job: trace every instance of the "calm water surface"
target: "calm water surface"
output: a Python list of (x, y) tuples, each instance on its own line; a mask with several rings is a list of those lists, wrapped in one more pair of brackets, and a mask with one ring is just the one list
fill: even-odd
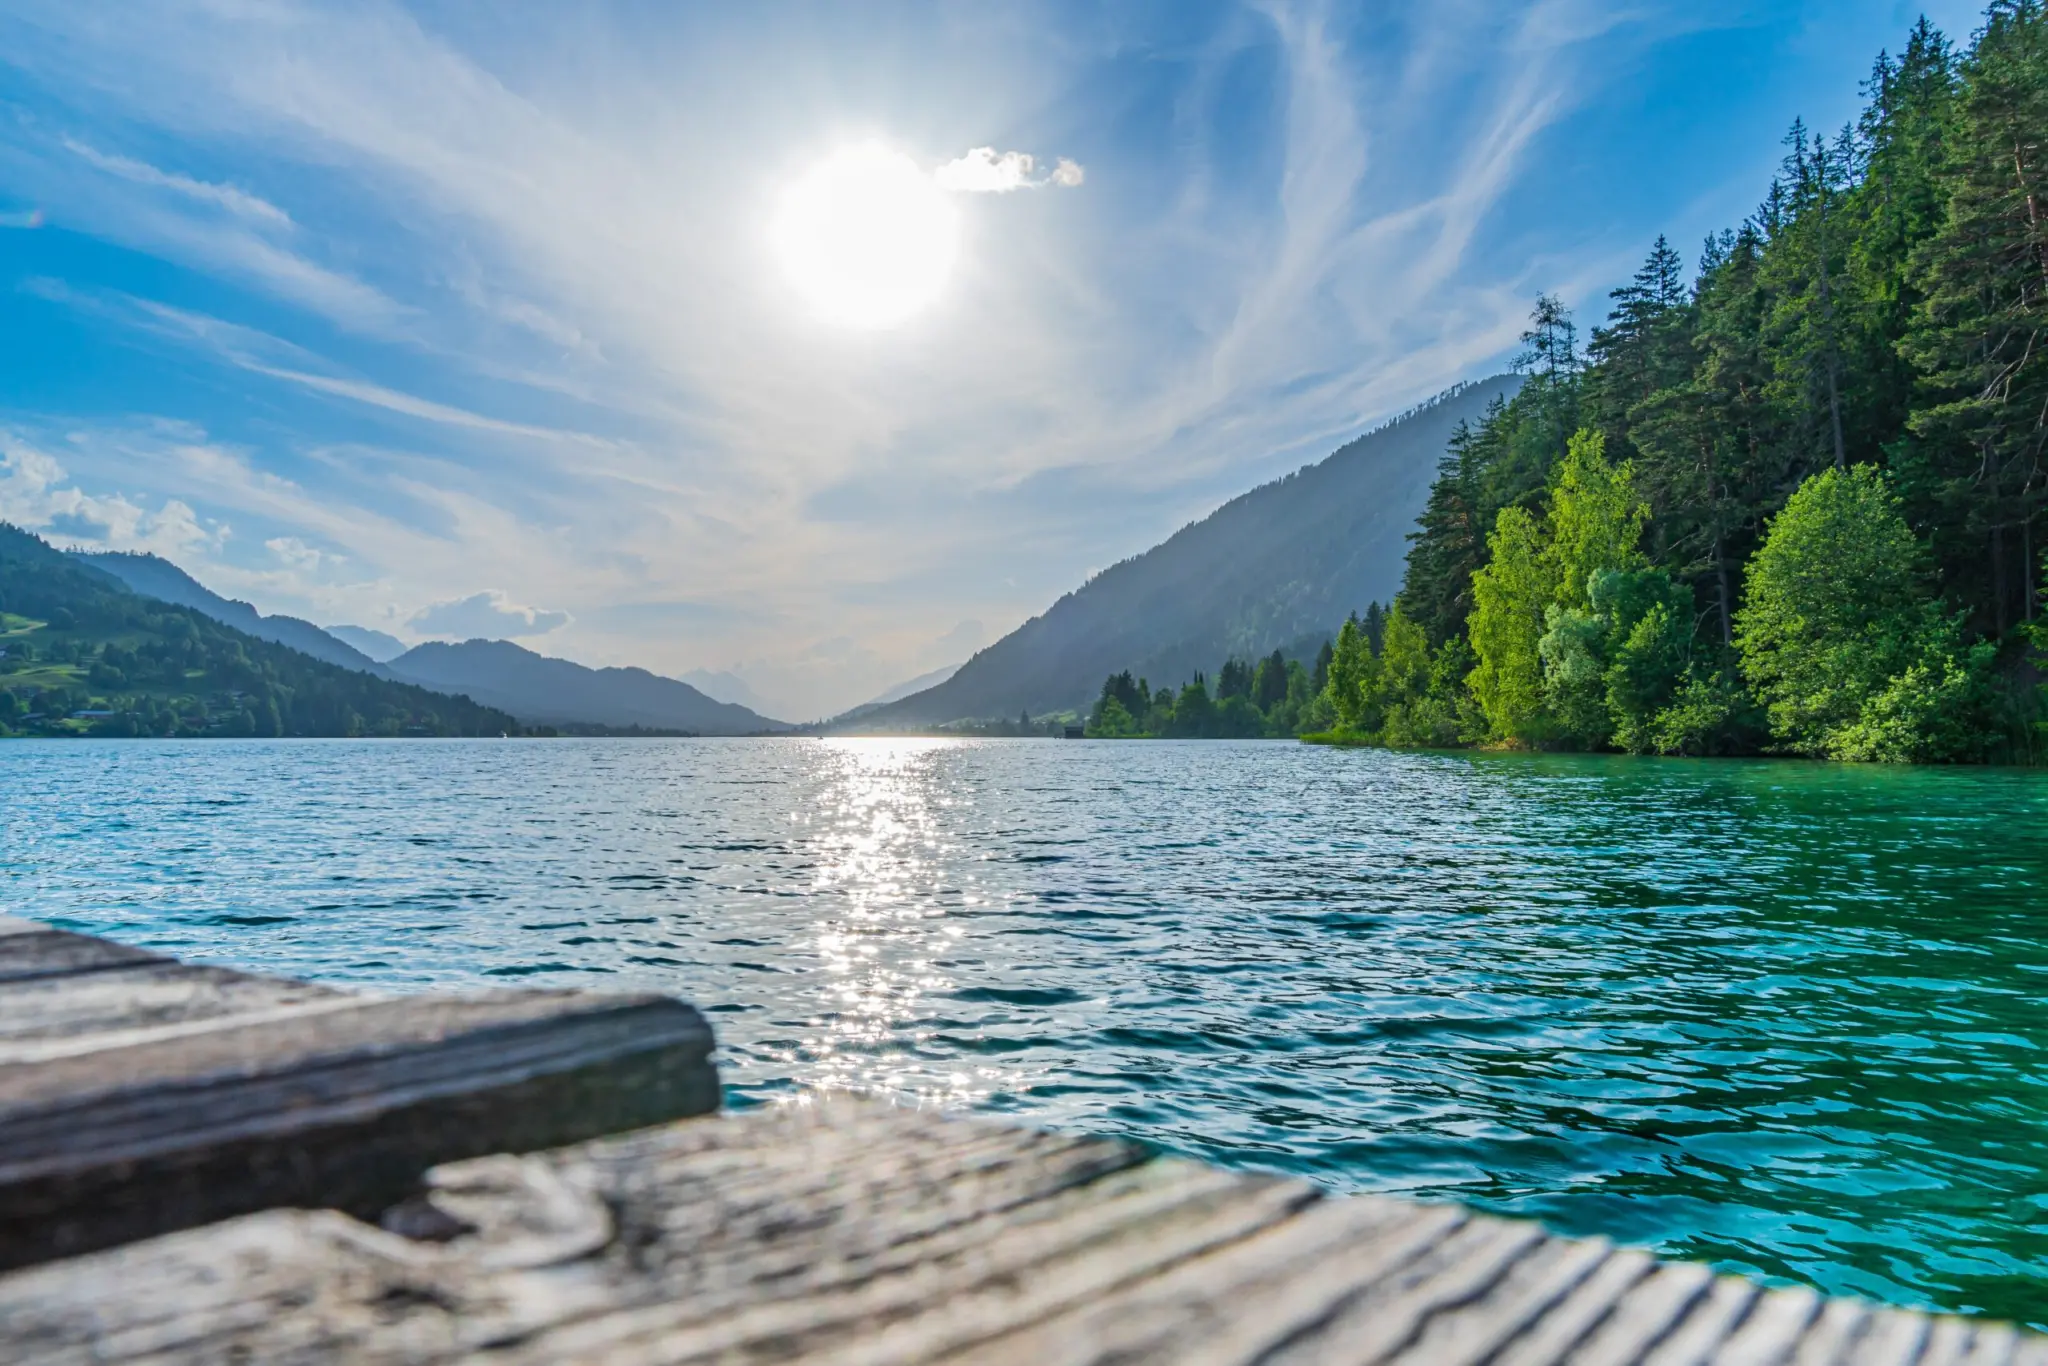
[(0, 745), (0, 908), (198, 959), (385, 989), (545, 983), (653, 988), (693, 998), (712, 1013), (735, 1106), (839, 1086), (1142, 1138), (1210, 1160), (1300, 1173), (1338, 1188), (1404, 1191), (1526, 1216), (1742, 1271), (1905, 1303), (2048, 1321), (2048, 773), (1333, 752), (1280, 743), (568, 741), (551, 742), (18, 742)]

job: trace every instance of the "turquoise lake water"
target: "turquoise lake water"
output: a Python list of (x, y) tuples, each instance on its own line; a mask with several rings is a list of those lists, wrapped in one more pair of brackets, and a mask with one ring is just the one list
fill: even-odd
[(550, 741), (0, 743), (0, 908), (205, 961), (389, 990), (532, 984), (652, 988), (696, 1000), (718, 1028), (730, 1104), (769, 1103), (809, 1087), (843, 1087), (1146, 1139), (1192, 1156), (1543, 1218), (1555, 1227), (1896, 1303), (2048, 1321), (2048, 773), (1333, 751), (1278, 742)]

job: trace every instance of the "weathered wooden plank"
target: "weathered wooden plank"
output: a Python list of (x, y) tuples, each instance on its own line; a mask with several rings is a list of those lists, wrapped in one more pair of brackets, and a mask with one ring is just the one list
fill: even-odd
[(1620, 1301), (1656, 1268), (1655, 1260), (1640, 1251), (1621, 1251), (1613, 1254), (1554, 1307), (1509, 1344), (1495, 1360), (1494, 1366), (1549, 1366), (1564, 1359), (1567, 1351), (1588, 1338), (1594, 1327), (1613, 1313)]
[(92, 972), (163, 960), (148, 952), (90, 936), (76, 934), (9, 917), (0, 927), (0, 985), (79, 973)]
[(2039, 1344), (1995, 1327), (1824, 1302), (1806, 1291), (1774, 1291), (1451, 1207), (1323, 1197), (1303, 1183), (1224, 1173), (1108, 1141), (1066, 1138), (843, 1102), (672, 1125), (523, 1157), (489, 1157), (441, 1167), (378, 1228), (333, 1213), (277, 1210), (0, 1276), (0, 1356), (59, 1362), (339, 1361), (540, 1363), (959, 1362), (1249, 1366), (1253, 1362), (1437, 1363), (2002, 1361), (2023, 1359)]
[(1638, 1361), (1688, 1315), (1713, 1284), (1714, 1278), (1708, 1267), (1681, 1263), (1660, 1266), (1648, 1277), (1634, 1285), (1596, 1325), (1585, 1342), (1575, 1347), (1568, 1359), (1576, 1366), (1625, 1366)]
[[(1802, 1337), (1790, 1359), (1793, 1366), (1830, 1366), (1855, 1360), (1848, 1354), (1870, 1325), (1871, 1311), (1868, 1306), (1854, 1300), (1833, 1300), (1825, 1303), (1809, 1329)], [(1899, 1366), (1896, 1360), (1879, 1366)]]
[[(1021, 1363), (1111, 1360), (1122, 1362), (1245, 1361), (1320, 1329), (1338, 1302), (1420, 1258), (1468, 1223), (1470, 1216), (1453, 1207), (1410, 1205), (1369, 1199), (1306, 1202), (1296, 1215), (1228, 1245), (1207, 1250), (1129, 1288), (1105, 1287), (1057, 1317), (1030, 1316), (1010, 1325), (999, 1341), (969, 1340), (955, 1330), (942, 1359)], [(940, 1330), (955, 1318), (989, 1318), (975, 1307), (950, 1303), (931, 1314)], [(1258, 1315), (1242, 1314), (1237, 1306), (1260, 1304)], [(927, 1354), (904, 1351), (897, 1359), (918, 1361)]]
[[(1314, 1193), (1296, 1183), (1238, 1178), (1187, 1163), (1149, 1163), (1132, 1169), (1128, 1146), (1089, 1142), (1073, 1148), (1074, 1174), (1049, 1181), (1030, 1180), (1031, 1163), (1021, 1164), (987, 1195), (973, 1174), (938, 1164), (877, 1186), (857, 1182), (851, 1199), (825, 1188), (811, 1201), (780, 1200), (757, 1217), (694, 1224), (694, 1263), (671, 1268), (661, 1285), (621, 1290), (638, 1307), (542, 1335), (507, 1359), (541, 1361), (597, 1355), (632, 1360), (691, 1360), (750, 1354), (771, 1343), (776, 1360), (904, 1360), (889, 1334), (943, 1304), (967, 1319), (970, 1336), (990, 1331), (985, 1314), (1007, 1308), (1034, 1318), (1276, 1223)], [(617, 1187), (600, 1188), (608, 1203), (619, 1198)], [(809, 1137), (801, 1126), (778, 1136)]]
[(1693, 1366), (1713, 1360), (1724, 1342), (1754, 1306), (1761, 1292), (1755, 1285), (1731, 1278), (1717, 1278), (1692, 1302), (1683, 1318), (1641, 1358), (1646, 1366)]
[(1761, 1297), (1726, 1340), (1717, 1346), (1712, 1359), (1731, 1362), (1780, 1362), (1789, 1358), (1820, 1312), (1822, 1299), (1810, 1290), (1794, 1289)]
[(60, 1052), (103, 1046), (98, 1037), (116, 1032), (177, 1027), (341, 996), (338, 991), (288, 979), (261, 977), (158, 959), (119, 965), (115, 970), (37, 978), (0, 985), (0, 1064), (30, 1061)]
[[(1506, 1345), (1521, 1339), (1615, 1255), (1605, 1240), (1547, 1238), (1523, 1257), (1487, 1292), (1459, 1304), (1456, 1312), (1425, 1317), (1417, 1326), (1405, 1345), (1385, 1358), (1389, 1361), (1464, 1366), (1493, 1361)], [(1323, 1359), (1348, 1359), (1340, 1349), (1336, 1354), (1323, 1353)]]
[[(453, 999), (377, 999), (316, 992), (295, 1000), (256, 990), (261, 1009), (229, 1011), (160, 1028), (90, 1032), (77, 1039), (16, 1043), (0, 1069), (0, 1266), (18, 1266), (267, 1207), (310, 1203), (373, 1216), (437, 1162), (489, 1152), (538, 1148), (716, 1108), (710, 1031), (695, 1010), (666, 998), (524, 993)], [(0, 944), (38, 938), (32, 933), (0, 937)]]

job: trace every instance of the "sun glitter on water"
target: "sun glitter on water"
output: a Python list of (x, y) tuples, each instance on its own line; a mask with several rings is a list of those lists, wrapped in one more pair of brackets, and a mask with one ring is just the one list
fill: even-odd
[(842, 149), (810, 169), (785, 190), (770, 229), (770, 241), (790, 282), (821, 319), (843, 326), (871, 330), (898, 324), (936, 299), (950, 274), (959, 248), (960, 224), (957, 209), (928, 173), (902, 153), (874, 143)]

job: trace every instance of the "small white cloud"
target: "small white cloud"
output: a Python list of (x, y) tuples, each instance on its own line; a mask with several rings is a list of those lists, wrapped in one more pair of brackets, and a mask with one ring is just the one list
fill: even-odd
[(159, 512), (145, 515), (138, 530), (140, 543), (156, 547), (181, 550), (219, 544), (226, 537), (226, 528), (217, 523), (210, 529), (203, 525), (193, 509), (181, 500), (167, 500)]
[(941, 189), (961, 193), (1002, 193), (1051, 185), (1070, 188), (1083, 184), (1085, 169), (1070, 159), (1060, 158), (1051, 173), (1034, 179), (1036, 160), (1031, 154), (1019, 151), (997, 152), (993, 147), (978, 147), (938, 168), (933, 176)]
[(571, 619), (567, 612), (542, 610), (514, 603), (501, 590), (491, 590), (460, 599), (437, 603), (416, 613), (408, 623), (419, 634), (460, 639), (521, 637), (543, 635), (567, 625)]
[(295, 537), (277, 537), (265, 541), (265, 545), (279, 561), (292, 568), (316, 572), (325, 564), (339, 564), (344, 562), (344, 557), (320, 550)]

